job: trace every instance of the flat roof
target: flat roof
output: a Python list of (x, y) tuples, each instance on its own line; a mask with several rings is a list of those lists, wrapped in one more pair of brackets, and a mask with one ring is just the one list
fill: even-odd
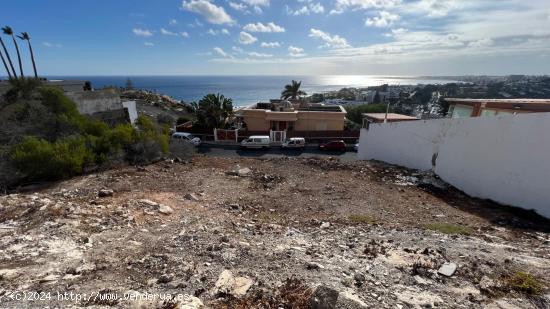
[(514, 104), (550, 104), (550, 99), (527, 99), (529, 98), (521, 99), (479, 99), (457, 98), (444, 98), (444, 100), (450, 103), (491, 103)]
[[(390, 120), (418, 120), (418, 118), (406, 115), (399, 114), (393, 113), (388, 113), (387, 115), (387, 119)], [(386, 113), (362, 113), (363, 117), (374, 118), (372, 119), (382, 120), (386, 119)]]

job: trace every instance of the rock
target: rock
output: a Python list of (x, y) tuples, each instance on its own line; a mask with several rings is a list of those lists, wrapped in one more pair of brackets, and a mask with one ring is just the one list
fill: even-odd
[(193, 201), (198, 203), (199, 199), (195, 194), (191, 193), (188, 193), (183, 197), (187, 200)]
[(238, 176), (243, 177), (247, 176), (252, 172), (251, 169), (247, 168), (242, 168), (237, 172)]
[(454, 263), (446, 262), (439, 268), (438, 273), (445, 276), (450, 277), (454, 274), (457, 268), (457, 265)]
[(171, 282), (173, 280), (173, 276), (171, 275), (164, 274), (162, 275), (158, 278), (157, 282), (163, 284)]
[(322, 265), (318, 263), (314, 262), (308, 262), (306, 265), (307, 269), (316, 270), (320, 269), (324, 269), (325, 267)]
[(355, 309), (370, 308), (364, 302), (360, 300), (357, 296), (352, 294), (348, 292), (340, 292), (338, 296), (335, 308), (340, 309)]
[(173, 209), (170, 207), (166, 205), (162, 204), (159, 205), (159, 209), (158, 211), (163, 214), (168, 215), (172, 213), (173, 213)]
[(328, 222), (323, 222), (320, 227), (320, 228), (325, 229), (330, 227), (330, 223)]
[(332, 288), (326, 286), (320, 285), (322, 286), (317, 287), (312, 295), (310, 299), (310, 307), (313, 309), (331, 309), (335, 308), (337, 300), (338, 300), (339, 292)]
[(248, 168), (241, 168), (237, 163), (237, 165), (233, 167), (233, 169), (225, 173), (228, 175), (238, 176), (241, 177), (245, 177), (251, 174), (252, 170)]
[(310, 299), (310, 307), (313, 309), (357, 309), (368, 308), (368, 306), (356, 296), (347, 291), (341, 292), (329, 287), (322, 285), (316, 288)]
[(179, 302), (176, 307), (176, 308), (181, 309), (197, 309), (204, 308), (204, 304), (203, 303), (199, 298), (192, 296), (186, 295), (183, 300), (179, 301)]
[(250, 279), (245, 277), (234, 277), (233, 273), (229, 270), (224, 270), (220, 275), (218, 279), (215, 284), (213, 292), (214, 295), (224, 294), (228, 294), (236, 297), (240, 297), (245, 295), (254, 282)]
[(112, 189), (101, 189), (100, 191), (99, 189), (98, 196), (101, 197), (108, 197), (113, 196), (114, 192)]
[(153, 201), (146, 199), (142, 199), (138, 201), (139, 203), (144, 204), (148, 206), (155, 207), (159, 205), (159, 204)]

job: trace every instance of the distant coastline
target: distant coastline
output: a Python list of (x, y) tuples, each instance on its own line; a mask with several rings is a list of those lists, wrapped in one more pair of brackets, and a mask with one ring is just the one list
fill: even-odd
[(88, 80), (92, 82), (93, 87), (99, 88), (109, 86), (124, 87), (128, 77), (132, 80), (133, 86), (138, 89), (142, 89), (168, 95), (176, 99), (188, 102), (196, 101), (209, 93), (220, 93), (233, 99), (234, 106), (243, 106), (279, 97), (284, 85), (295, 79), (302, 81), (302, 89), (309, 94), (336, 91), (346, 87), (366, 87), (387, 84), (394, 85), (443, 84), (457, 81), (450, 77), (426, 77), (353, 75), (348, 76), (336, 75), (314, 76), (204, 76), (199, 76), (46, 76), (50, 79), (67, 79)]

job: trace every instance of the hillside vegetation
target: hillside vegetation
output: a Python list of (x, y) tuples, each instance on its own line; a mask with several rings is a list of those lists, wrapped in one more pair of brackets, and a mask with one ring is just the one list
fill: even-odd
[(135, 127), (129, 124), (120, 124), (112, 128), (103, 122), (80, 114), (75, 105), (60, 89), (45, 86), (35, 79), (12, 80), (12, 88), (0, 98), (0, 121), (3, 125), (0, 129), (0, 187), (5, 190), (21, 184), (35, 182), (57, 180), (77, 175), (89, 170), (103, 168), (127, 162), (134, 164), (141, 164), (150, 162), (168, 150), (168, 136), (167, 128), (160, 128), (150, 119), (143, 116), (138, 119)]

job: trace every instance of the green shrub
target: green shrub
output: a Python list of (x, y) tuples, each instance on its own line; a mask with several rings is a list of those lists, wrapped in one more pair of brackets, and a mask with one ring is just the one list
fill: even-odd
[(94, 156), (87, 148), (82, 137), (71, 136), (52, 143), (42, 139), (38, 139), (34, 137), (27, 137), (13, 148), (11, 158), (18, 170), (29, 180), (56, 180), (80, 174), (86, 162), (93, 160)]
[[(387, 108), (386, 104), (365, 104), (363, 105), (354, 106), (352, 105), (346, 105), (345, 108), (347, 112), (346, 118), (351, 121), (358, 124), (362, 124), (362, 120), (363, 118), (362, 113), (385, 113)], [(390, 111), (391, 113), (391, 108)]]

